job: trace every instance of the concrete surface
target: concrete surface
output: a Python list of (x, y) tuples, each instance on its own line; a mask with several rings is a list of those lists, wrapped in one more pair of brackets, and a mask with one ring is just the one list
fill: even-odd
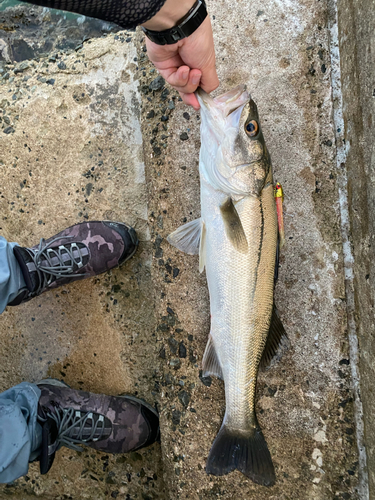
[[(139, 117), (141, 103), (135, 74), (137, 53), (134, 44), (127, 44), (122, 37), (87, 42), (84, 51), (62, 56), (67, 70), (60, 71), (55, 62), (45, 64), (44, 60), (14, 77), (14, 81), (6, 80), (1, 88), (1, 106), (14, 129), (14, 133), (1, 133), (1, 232), (9, 239), (24, 245), (31, 245), (80, 220), (113, 220), (126, 221), (137, 229), (141, 244), (136, 256), (124, 266), (96, 279), (78, 283), (36, 299), (15, 309), (9, 309), (1, 316), (1, 387), (5, 388), (23, 380), (36, 381), (47, 375), (61, 379), (73, 387), (111, 394), (131, 393), (138, 394), (154, 404), (153, 380), (157, 355), (150, 297), (152, 286), (150, 271), (150, 237), (147, 225), (147, 202), (141, 131)], [(160, 456), (160, 446), (156, 444), (149, 449), (125, 456), (113, 457), (88, 450), (81, 453), (65, 450), (57, 455), (56, 462), (48, 475), (39, 477), (37, 464), (31, 464), (28, 476), (1, 490), (0, 497), (11, 493), (22, 498), (25, 493), (47, 498), (98, 498), (135, 496), (140, 489), (146, 499), (161, 498), (163, 489)], [(46, 84), (36, 78), (41, 76), (47, 79)], [(31, 76), (25, 83), (24, 76)]]
[(275, 0), (229, 3), (221, 1), (210, 4), (222, 91), (245, 82), (258, 105), (265, 137), (273, 160), (276, 180), (283, 184), (285, 196), (286, 245), (282, 253), (276, 301), (292, 345), (277, 364), (259, 376), (257, 412), (275, 464), (278, 483), (271, 489), (255, 485), (237, 471), (221, 478), (205, 475), (205, 461), (224, 414), (224, 393), (221, 381), (200, 378), (201, 363), (209, 329), (209, 304), (205, 276), (199, 275), (197, 258), (181, 254), (166, 243), (166, 235), (185, 221), (199, 217), (199, 114), (183, 105), (170, 87), (149, 86), (157, 77), (144, 52), (142, 34), (119, 33), (85, 43), (77, 53), (60, 55), (68, 69), (59, 70), (56, 63), (43, 59), (15, 77), (11, 67), (7, 67), (13, 81), (2, 79), (0, 100), (15, 132), (1, 134), (1, 232), (21, 244), (32, 244), (83, 218), (125, 220), (136, 226), (142, 241), (140, 251), (123, 269), (43, 295), (27, 304), (6, 311), (0, 319), (1, 351), (1, 389), (48, 374), (62, 379), (74, 387), (114, 394), (128, 390), (158, 404), (161, 420), (162, 444), (129, 456), (112, 457), (87, 450), (79, 454), (68, 450), (60, 452), (49, 475), (41, 477), (32, 463), (28, 476), (0, 489), (0, 498), (36, 496), (40, 498), (199, 499), (309, 500), (360, 499), (357, 489), (359, 468), (348, 337), (346, 297), (331, 80), (328, 3), (309, 0), (286, 2)]
[(358, 334), (359, 354), (359, 371), (361, 379), (361, 387), (360, 398), (363, 403), (364, 417), (364, 435), (369, 483), (369, 499), (375, 499), (375, 439), (374, 435), (375, 423), (374, 388), (375, 367), (373, 356), (375, 349), (374, 334), (374, 278), (375, 274), (374, 261), (374, 242), (375, 228), (374, 224), (375, 150), (373, 131), (375, 120), (375, 71), (374, 67), (375, 47), (374, 25), (375, 21), (375, 1), (354, 2), (345, 0), (339, 4), (338, 29), (341, 66), (341, 75), (343, 99), (343, 137), (346, 155), (344, 159), (348, 183), (348, 217), (351, 228), (350, 242), (353, 247), (352, 281), (353, 297), (352, 301), (353, 317), (353, 330)]

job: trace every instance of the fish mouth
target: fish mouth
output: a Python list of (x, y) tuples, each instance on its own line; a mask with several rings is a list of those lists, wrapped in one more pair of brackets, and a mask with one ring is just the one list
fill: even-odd
[(247, 92), (246, 85), (238, 85), (238, 86), (225, 93), (213, 98), (202, 89), (198, 88), (196, 92), (196, 95), (201, 106), (210, 111), (214, 109), (219, 109), (225, 118), (251, 100), (250, 93)]

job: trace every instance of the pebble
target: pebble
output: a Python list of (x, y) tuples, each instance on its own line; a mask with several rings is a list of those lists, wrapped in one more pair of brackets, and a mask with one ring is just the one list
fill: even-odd
[(179, 392), (178, 397), (180, 401), (183, 405), (183, 406), (187, 407), (190, 401), (190, 397), (189, 393), (188, 393), (184, 390), (183, 390)]
[(12, 126), (10, 126), (6, 128), (2, 131), (6, 134), (9, 134), (14, 132), (14, 130)]
[(15, 74), (20, 73), (24, 71), (29, 68), (30, 68), (30, 65), (28, 61), (23, 61), (15, 67), (14, 72)]
[(62, 61), (57, 64), (59, 65), (57, 65), (60, 70), (64, 70), (68, 68), (67, 67), (66, 64)]
[(170, 366), (175, 369), (179, 369), (181, 365), (181, 361), (178, 359), (175, 358), (170, 360)]
[(171, 353), (175, 355), (177, 354), (177, 350), (179, 345), (178, 341), (172, 337), (171, 336), (168, 340), (168, 342), (170, 349)]
[(165, 81), (163, 77), (159, 75), (159, 76), (152, 81), (149, 86), (149, 89), (153, 91), (159, 90), (162, 89), (165, 83)]
[(186, 358), (187, 354), (187, 351), (185, 346), (182, 341), (181, 343), (180, 341), (179, 348), (179, 357), (182, 358)]
[(51, 79), (53, 78), (46, 80), (46, 83), (49, 85), (54, 85), (55, 81), (55, 79)]
[(175, 411), (172, 411), (172, 423), (176, 425), (180, 424), (181, 414), (181, 412), (177, 410), (173, 410)]
[(188, 138), (189, 138), (187, 133), (186, 132), (182, 132), (184, 133), (180, 134), (180, 139), (183, 141), (188, 140)]
[(212, 378), (209, 376), (205, 377), (201, 374), (203, 373), (202, 370), (200, 370), (199, 377), (201, 381), (205, 386), (210, 387), (212, 383)]
[(147, 112), (146, 118), (149, 119), (154, 118), (155, 114), (154, 110), (150, 110), (148, 114)]

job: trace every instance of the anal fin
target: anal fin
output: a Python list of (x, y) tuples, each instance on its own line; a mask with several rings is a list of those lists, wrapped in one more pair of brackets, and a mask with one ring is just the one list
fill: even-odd
[(202, 366), (202, 372), (203, 370), (202, 376), (205, 377), (212, 375), (217, 377), (223, 380), (223, 375), (221, 366), (218, 358), (215, 349), (212, 337), (210, 333), (208, 340), (203, 357)]
[(260, 368), (266, 368), (270, 364), (272, 360), (276, 355), (280, 347), (287, 345), (287, 335), (284, 328), (277, 311), (275, 304), (273, 304), (272, 314), (270, 327), (266, 343), (260, 363)]

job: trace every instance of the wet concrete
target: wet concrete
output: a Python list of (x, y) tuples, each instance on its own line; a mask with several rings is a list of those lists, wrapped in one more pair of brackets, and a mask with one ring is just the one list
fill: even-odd
[[(204, 499), (219, 498), (320, 500), (357, 498), (358, 467), (347, 324), (345, 284), (330, 73), (329, 14), (326, 3), (303, 0), (293, 3), (276, 1), (262, 2), (218, 2), (211, 6), (221, 92), (245, 82), (258, 106), (266, 141), (273, 160), (276, 180), (282, 183), (285, 191), (285, 218), (287, 243), (282, 253), (276, 301), (290, 340), (290, 348), (272, 368), (259, 376), (257, 411), (276, 468), (277, 482), (272, 489), (256, 486), (237, 471), (221, 478), (206, 475), (203, 467), (224, 413), (224, 393), (221, 381), (200, 378), (201, 363), (209, 328), (209, 299), (204, 275), (199, 275), (197, 258), (183, 255), (166, 243), (166, 236), (179, 225), (200, 216), (198, 164), (199, 144), (199, 114), (183, 105), (174, 90), (162, 83), (145, 56), (143, 36), (139, 31), (128, 44), (121, 33), (86, 43), (76, 54), (62, 55), (65, 71), (42, 59), (22, 73), (3, 80), (0, 99), (10, 123), (3, 126), (2, 138), (1, 234), (26, 246), (82, 219), (126, 220), (137, 228), (142, 242), (140, 251), (125, 267), (42, 296), (25, 305), (7, 311), (0, 317), (2, 388), (50, 374), (78, 388), (114, 394), (129, 390), (158, 405), (161, 419), (162, 444), (129, 456), (115, 458), (86, 450), (80, 454), (68, 450), (60, 452), (48, 476), (40, 477), (34, 464), (27, 478), (0, 489), (0, 497), (34, 495), (44, 498), (117, 498)], [(14, 131), (3, 133), (7, 125)]]

